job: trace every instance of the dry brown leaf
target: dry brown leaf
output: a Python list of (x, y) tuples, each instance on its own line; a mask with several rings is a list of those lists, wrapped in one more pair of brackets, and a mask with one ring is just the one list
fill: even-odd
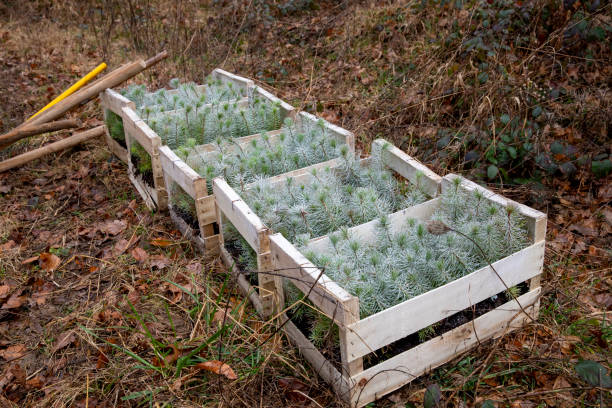
[(13, 360), (21, 357), (25, 355), (27, 351), (26, 346), (22, 344), (18, 344), (16, 345), (10, 346), (4, 350), (0, 350), (0, 357), (1, 357), (6, 360)]
[(158, 269), (162, 269), (166, 267), (170, 264), (170, 262), (167, 257), (161, 254), (157, 254), (150, 257), (150, 263), (151, 267), (157, 267)]
[(238, 378), (232, 368), (228, 365), (220, 361), (216, 360), (211, 360), (213, 361), (209, 361), (196, 364), (197, 368), (215, 373), (221, 375), (223, 375), (230, 380), (234, 380)]
[(60, 258), (54, 254), (48, 253), (41, 253), (39, 256), (39, 261), (42, 269), (47, 272), (52, 272), (60, 266), (61, 262)]
[(23, 265), (24, 265), (32, 263), (38, 260), (39, 258), (38, 256), (35, 256), (33, 257), (28, 258), (20, 263)]
[(35, 377), (30, 379), (26, 381), (26, 385), (31, 388), (41, 389), (41, 388), (45, 385), (46, 379), (43, 375), (39, 374), (38, 373)]
[(54, 353), (59, 350), (66, 347), (74, 342), (75, 342), (76, 338), (75, 333), (71, 330), (64, 332), (58, 336), (58, 339), (55, 346), (53, 347), (52, 352), (53, 353)]
[(101, 232), (106, 233), (112, 235), (116, 235), (123, 231), (127, 228), (127, 222), (123, 220), (115, 220), (111, 221), (108, 221), (99, 225), (98, 228)]
[(137, 247), (132, 249), (130, 253), (135, 260), (139, 262), (145, 262), (148, 258), (149, 256), (147, 252), (143, 249), (139, 247)]
[(9, 296), (8, 295), (10, 291), (11, 287), (8, 285), (0, 285), (0, 300), (2, 300)]
[(6, 302), (2, 305), (2, 309), (13, 309), (21, 307), (26, 301), (27, 300), (25, 296), (20, 296), (22, 292), (23, 291), (16, 291), (18, 292), (13, 293)]
[(5, 243), (1, 245), (0, 246), (0, 253), (8, 251), (17, 247), (17, 245), (14, 240), (10, 240)]
[(173, 244), (173, 241), (166, 239), (160, 238), (156, 238), (150, 241), (151, 245), (158, 247), (167, 247)]

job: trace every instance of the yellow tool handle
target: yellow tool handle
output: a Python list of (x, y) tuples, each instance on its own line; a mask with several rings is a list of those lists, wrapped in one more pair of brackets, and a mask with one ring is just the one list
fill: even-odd
[(28, 120), (33, 118), (47, 109), (52, 106), (64, 99), (79, 89), (96, 76), (108, 66), (103, 62), (61, 94), (32, 116)]

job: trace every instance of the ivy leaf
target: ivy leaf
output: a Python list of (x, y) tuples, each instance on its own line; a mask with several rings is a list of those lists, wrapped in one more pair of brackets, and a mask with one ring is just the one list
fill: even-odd
[(440, 388), (438, 384), (432, 384), (428, 386), (424, 395), (424, 399), (423, 404), (425, 408), (430, 408), (437, 407), (441, 399), (441, 392)]
[(481, 408), (496, 408), (491, 400), (486, 400), (486, 402), (485, 400), (481, 406)]
[(500, 120), (503, 125), (507, 125), (510, 121), (510, 116), (507, 114), (503, 114), (500, 116)]
[(498, 167), (494, 165), (489, 165), (487, 169), (487, 175), (489, 179), (493, 179), (498, 175), (499, 171)]
[(596, 176), (600, 177), (604, 177), (612, 171), (612, 161), (610, 160), (602, 160), (600, 161), (592, 161), (592, 171)]
[(585, 360), (580, 362), (575, 365), (575, 369), (580, 378), (593, 386), (597, 386), (607, 388), (612, 388), (612, 381), (610, 377), (607, 373), (605, 368), (600, 364), (594, 361), (589, 360)]
[(540, 106), (536, 106), (532, 111), (532, 115), (534, 118), (538, 118), (542, 113), (543, 111), (541, 107)]

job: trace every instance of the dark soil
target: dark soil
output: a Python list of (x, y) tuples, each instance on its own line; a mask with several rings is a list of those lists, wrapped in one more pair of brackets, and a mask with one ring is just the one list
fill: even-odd
[(115, 138), (113, 139), (122, 147), (126, 149), (127, 149), (127, 145), (126, 144), (125, 139), (121, 139)]
[(154, 181), (153, 174), (152, 170), (148, 170), (144, 172), (141, 172), (139, 168), (139, 161), (140, 161), (138, 157), (132, 154), (131, 156), (131, 160), (133, 165), (134, 171), (136, 176), (140, 175), (142, 179), (148, 186), (153, 188), (154, 186)]
[(199, 236), (200, 232), (199, 224), (197, 218), (189, 211), (181, 207), (173, 206), (173, 211), (183, 220), (184, 220), (187, 225), (193, 229), (194, 235)]

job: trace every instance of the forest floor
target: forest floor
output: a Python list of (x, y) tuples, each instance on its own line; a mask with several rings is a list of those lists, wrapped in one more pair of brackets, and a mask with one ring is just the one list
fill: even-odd
[[(356, 133), (359, 147), (367, 152), (371, 140), (383, 136), (443, 175), (455, 171), (549, 215), (540, 317), (535, 323), (470, 351), (379, 401), (372, 406), (421, 406), (427, 385), (439, 384), (442, 404), (481, 407), (487, 399), (495, 406), (534, 407), (610, 406), (611, 337), (612, 175), (611, 4), (597, 1), (387, 1), (383, 2), (279, 1), (81, 1), (7, 1), (0, 5), (0, 133), (18, 124), (103, 60), (112, 66), (167, 48), (172, 57), (133, 80), (157, 88), (174, 76), (199, 82), (216, 66), (253, 78), (297, 107), (314, 112)], [(259, 318), (231, 282), (218, 260), (202, 260), (162, 213), (148, 212), (129, 183), (125, 167), (97, 140), (0, 175), (0, 406), (104, 407), (119, 406), (191, 407), (202, 406), (343, 406), (339, 400), (281, 335)], [(58, 132), (16, 144), (0, 154), (4, 158), (66, 136), (69, 132)], [(100, 123), (101, 112), (95, 100), (71, 113), (89, 127)], [(220, 360), (227, 364), (221, 376), (212, 372)], [(586, 370), (576, 367), (580, 361), (592, 361)], [(588, 375), (601, 368), (601, 379)]]

